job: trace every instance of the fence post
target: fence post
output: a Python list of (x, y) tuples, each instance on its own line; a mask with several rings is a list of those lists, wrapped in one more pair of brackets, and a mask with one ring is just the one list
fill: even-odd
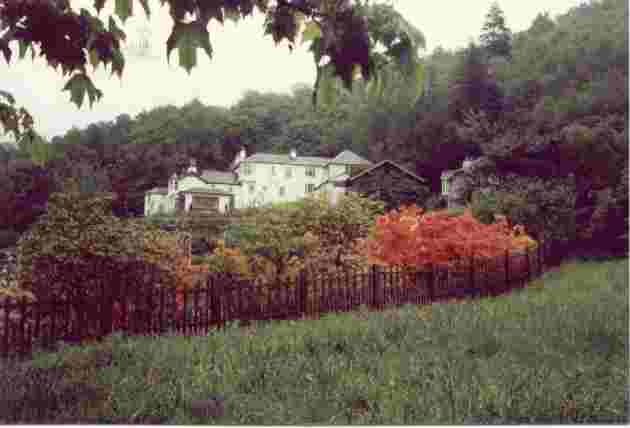
[(530, 251), (528, 246), (526, 246), (525, 251), (526, 258), (527, 278), (528, 282), (531, 281), (531, 275), (530, 256)]
[(506, 250), (505, 255), (505, 273), (506, 289), (509, 288), (510, 282), (509, 262), (510, 257), (509, 250)]
[(308, 297), (308, 289), (305, 271), (303, 268), (298, 274), (298, 291), (300, 310), (301, 315), (303, 316), (307, 315), (307, 311), (308, 307), (307, 305)]
[(470, 288), (473, 289), (475, 288), (475, 273), (474, 258), (474, 254), (471, 254), (470, 261)]
[(111, 297), (111, 293), (108, 293), (108, 288), (106, 285), (105, 281), (101, 281), (101, 312), (100, 316), (101, 322), (101, 337), (104, 337), (110, 334), (112, 329), (112, 317), (113, 303)]
[(435, 269), (433, 264), (430, 264), (429, 267), (427, 278), (427, 289), (429, 296), (430, 303), (432, 303), (435, 299), (435, 273), (434, 269)]
[(221, 291), (223, 275), (219, 274), (214, 274), (212, 277), (212, 285), (213, 307), (214, 313), (216, 317), (217, 326), (221, 326), (223, 321), (222, 317), (221, 296)]
[(374, 308), (378, 308), (379, 302), (379, 285), (378, 287), (379, 280), (378, 275), (380, 271), (378, 265), (373, 264), (371, 267), (370, 278), (371, 284), (371, 294), (372, 296), (371, 303)]

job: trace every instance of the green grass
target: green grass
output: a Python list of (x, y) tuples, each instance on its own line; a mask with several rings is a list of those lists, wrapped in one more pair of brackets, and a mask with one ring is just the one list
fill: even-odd
[[(362, 312), (326, 316), (319, 320), (261, 323), (245, 329), (232, 326), (204, 337), (125, 338), (116, 335), (99, 345), (68, 347), (57, 353), (37, 355), (33, 361), (17, 367), (2, 366), (5, 391), (0, 391), (0, 423), (59, 423), (64, 421), (105, 423), (244, 424), (437, 424), (530, 423), (628, 423), (628, 259), (603, 262), (570, 262), (548, 273), (525, 289), (500, 298), (453, 304), (435, 304), (423, 312), (412, 306), (380, 312)], [(224, 416), (204, 419), (192, 415), (188, 407), (191, 400), (204, 399), (212, 393), (225, 397)]]

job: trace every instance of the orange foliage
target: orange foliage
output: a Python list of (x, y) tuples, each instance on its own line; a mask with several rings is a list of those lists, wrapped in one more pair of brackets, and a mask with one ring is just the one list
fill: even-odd
[(395, 210), (377, 218), (372, 235), (366, 242), (366, 246), (369, 262), (376, 264), (420, 267), (432, 265), (452, 266), (455, 262), (473, 257), (477, 260), (489, 260), (504, 256), (506, 251), (520, 247), (531, 246), (532, 240), (524, 234), (524, 229), (520, 225), (511, 230), (504, 216), (496, 216), (496, 222), (489, 225), (477, 221), (469, 210), (458, 216), (454, 216), (444, 211), (431, 212), (424, 214), (422, 209), (415, 206), (402, 206), (399, 212)]

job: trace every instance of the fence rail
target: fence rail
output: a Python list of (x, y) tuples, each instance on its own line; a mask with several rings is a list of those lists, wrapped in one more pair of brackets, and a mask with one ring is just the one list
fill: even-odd
[(458, 267), (446, 268), (430, 267), (424, 270), (411, 271), (398, 268), (373, 265), (366, 271), (341, 270), (324, 276), (303, 271), (291, 282), (271, 287), (259, 287), (252, 281), (230, 274), (210, 274), (200, 284), (186, 291), (167, 287), (150, 287), (145, 290), (120, 288), (133, 291), (111, 295), (106, 280), (101, 283), (98, 298), (70, 298), (31, 302), (7, 298), (0, 302), (0, 356), (7, 357), (29, 356), (35, 348), (53, 349), (58, 342), (76, 343), (89, 338), (102, 338), (118, 330), (132, 335), (177, 333), (188, 335), (205, 334), (212, 328), (220, 328), (228, 321), (237, 320), (246, 321), (310, 317), (329, 312), (353, 311), (364, 304), (375, 310), (403, 304), (428, 304), (449, 299), (476, 298), (500, 295), (516, 288), (524, 287), (526, 283), (545, 271), (550, 248), (543, 244), (534, 251), (526, 251), (521, 254), (506, 254), (503, 258), (480, 263), (474, 259), (460, 263)]

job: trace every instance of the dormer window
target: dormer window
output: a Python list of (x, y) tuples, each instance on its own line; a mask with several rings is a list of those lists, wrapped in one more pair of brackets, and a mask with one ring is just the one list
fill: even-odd
[(448, 179), (444, 177), (442, 179), (442, 195), (448, 195), (449, 191), (449, 186)]
[(178, 178), (176, 173), (174, 173), (171, 177), (168, 188), (169, 193), (171, 193), (177, 191), (177, 182)]
[(296, 160), (297, 156), (297, 153), (295, 149), (291, 149), (289, 155), (290, 160)]

